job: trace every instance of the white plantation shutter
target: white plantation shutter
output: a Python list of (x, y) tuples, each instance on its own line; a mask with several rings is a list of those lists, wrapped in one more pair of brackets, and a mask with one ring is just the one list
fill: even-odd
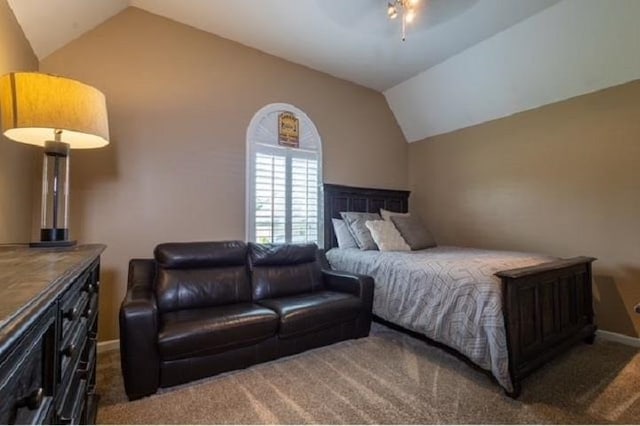
[[(321, 141), (316, 129), (310, 119), (301, 111), (291, 105), (273, 104), (264, 108), (255, 115), (247, 132), (247, 240), (262, 243), (298, 243), (313, 242), (322, 247), (322, 209), (321, 196), (322, 170)], [(277, 127), (278, 114), (283, 111), (289, 111), (294, 113), (300, 121), (300, 141), (299, 148), (290, 148), (279, 145)]]
[(260, 243), (281, 242), (286, 242), (286, 183), (285, 179), (286, 173), (286, 157), (282, 156), (256, 153), (255, 164), (255, 241)]
[(291, 170), (291, 242), (295, 243), (312, 242), (318, 242), (318, 163), (316, 159), (309, 159), (292, 157)]

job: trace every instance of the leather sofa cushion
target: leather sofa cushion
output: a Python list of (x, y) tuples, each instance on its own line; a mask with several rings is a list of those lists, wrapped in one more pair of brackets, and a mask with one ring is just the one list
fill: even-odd
[(246, 268), (248, 246), (242, 241), (167, 243), (158, 245), (153, 252), (158, 266), (155, 285), (157, 301), (160, 312), (167, 312), (185, 309), (209, 307), (251, 301), (251, 286)]
[(158, 268), (156, 280), (156, 293), (158, 308), (163, 313), (180, 310), (209, 307), (239, 303), (251, 303), (251, 286), (246, 268), (243, 264), (242, 266), (219, 267), (188, 269), (172, 269)]
[(304, 293), (308, 293), (322, 289), (322, 279), (320, 267), (315, 262), (288, 266), (259, 267), (252, 271), (253, 300), (256, 301), (273, 298), (284, 297)]
[(316, 260), (318, 248), (316, 244), (263, 244), (249, 243), (249, 256), (252, 266), (267, 266), (290, 265), (313, 262)]
[(166, 243), (158, 245), (154, 251), (154, 257), (160, 267), (167, 269), (178, 269), (207, 268), (225, 266), (238, 266), (246, 264), (247, 250), (247, 245), (241, 241), (222, 241), (220, 242), (200, 242), (178, 243)]
[(253, 295), (253, 301), (289, 296), (321, 290), (323, 286), (320, 264), (317, 260), (317, 246), (313, 244), (296, 245), (292, 244), (270, 244), (264, 245), (249, 243), (249, 254)]
[(278, 324), (278, 316), (273, 310), (250, 303), (200, 309), (192, 309), (168, 313), (161, 316), (161, 325), (158, 340), (159, 352), (162, 360), (173, 360), (208, 355), (239, 347), (251, 345), (259, 341), (275, 336)]
[(285, 338), (307, 333), (337, 324), (355, 319), (360, 313), (362, 309), (361, 299), (349, 294), (327, 291), (320, 291), (314, 293), (304, 294), (274, 299), (260, 300), (260, 304), (276, 312), (280, 318), (279, 336)]

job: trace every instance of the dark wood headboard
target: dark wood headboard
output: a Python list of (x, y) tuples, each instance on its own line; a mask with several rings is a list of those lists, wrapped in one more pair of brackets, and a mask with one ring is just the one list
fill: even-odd
[(324, 205), (324, 249), (328, 250), (337, 246), (337, 241), (335, 237), (332, 221), (333, 218), (341, 218), (340, 213), (346, 211), (379, 213), (381, 208), (392, 211), (404, 213), (408, 211), (408, 199), (411, 192), (402, 190), (394, 190), (353, 187), (323, 183)]

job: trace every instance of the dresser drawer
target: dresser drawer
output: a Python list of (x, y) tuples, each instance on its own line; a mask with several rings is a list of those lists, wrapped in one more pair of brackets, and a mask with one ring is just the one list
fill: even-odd
[(93, 331), (97, 332), (97, 327), (96, 324), (98, 314), (99, 304), (99, 297), (98, 293), (92, 294), (89, 302), (83, 314), (83, 315), (87, 320), (90, 333), (90, 338), (96, 338), (98, 334), (94, 335), (91, 335), (92, 330)]
[(61, 308), (63, 332), (66, 332), (78, 318), (80, 318), (85, 311), (91, 297), (84, 291), (80, 292), (62, 303)]
[(96, 293), (95, 287), (89, 280), (91, 275), (87, 273), (75, 282), (71, 289), (66, 292), (61, 301), (61, 339), (63, 343), (69, 340), (69, 336), (77, 327), (82, 317), (86, 317), (88, 308), (92, 298)]
[(78, 370), (74, 375), (69, 386), (69, 390), (58, 412), (58, 420), (60, 424), (79, 424), (83, 422), (82, 415), (86, 402), (87, 386), (87, 382), (82, 371)]
[(45, 423), (51, 420), (53, 397), (54, 366), (48, 354), (55, 346), (55, 308), (48, 311), (43, 317), (14, 347), (0, 366), (0, 424), (16, 424)]
[(90, 382), (91, 382), (94, 377), (95, 371), (97, 347), (95, 340), (89, 339), (88, 345), (86, 345), (79, 364), (78, 370), (82, 376)]
[(88, 341), (88, 330), (86, 318), (80, 318), (77, 325), (71, 332), (68, 337), (60, 347), (59, 361), (60, 369), (60, 383), (63, 389), (67, 388), (73, 374), (79, 367), (81, 356)]

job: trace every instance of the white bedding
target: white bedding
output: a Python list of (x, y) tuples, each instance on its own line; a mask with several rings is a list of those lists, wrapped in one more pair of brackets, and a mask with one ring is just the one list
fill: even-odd
[(553, 260), (553, 257), (526, 253), (439, 246), (424, 250), (409, 252), (394, 252), (364, 251), (357, 249), (332, 249), (327, 252), (327, 258), (333, 269), (373, 276), (375, 283), (373, 310), (374, 314), (388, 321), (424, 335), (459, 351), (483, 369), (490, 370), (501, 385), (509, 391), (513, 390), (508, 371), (508, 356), (502, 306), (501, 280), (493, 275), (498, 271), (534, 265)]

